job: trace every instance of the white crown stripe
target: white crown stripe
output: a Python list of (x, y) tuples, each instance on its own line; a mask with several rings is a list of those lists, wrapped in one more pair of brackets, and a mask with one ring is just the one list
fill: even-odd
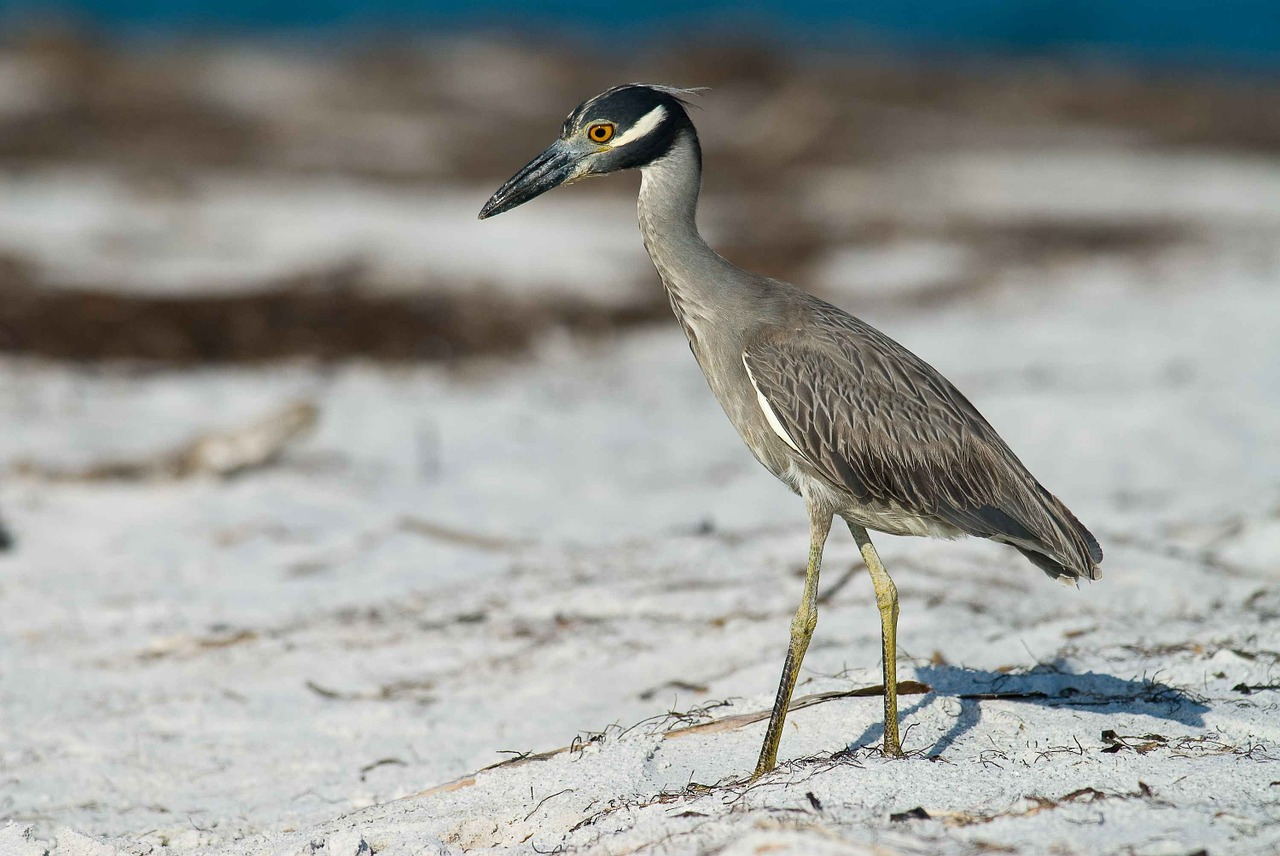
[(667, 111), (665, 107), (660, 105), (642, 117), (625, 133), (615, 139), (611, 144), (615, 147), (622, 146), (648, 135), (665, 119)]

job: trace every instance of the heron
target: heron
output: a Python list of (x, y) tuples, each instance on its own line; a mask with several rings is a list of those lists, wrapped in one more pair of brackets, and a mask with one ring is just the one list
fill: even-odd
[(1101, 546), (1087, 528), (1033, 476), (977, 409), (940, 373), (908, 349), (865, 322), (791, 284), (743, 270), (716, 253), (701, 236), (696, 221), (702, 174), (701, 144), (687, 108), (692, 90), (638, 83), (614, 87), (583, 102), (565, 118), (557, 139), (498, 189), (478, 213), (481, 220), (509, 211), (560, 185), (624, 170), (639, 169), (638, 220), (645, 248), (665, 288), (672, 309), (715, 398), (757, 461), (805, 501), (811, 540), (803, 596), (791, 624), (784, 666), (752, 781), (775, 768), (780, 739), (801, 664), (816, 626), (820, 567), (825, 543), (836, 516), (847, 524), (870, 574), (881, 623), (884, 716), (882, 752), (888, 758), (904, 758), (899, 733), (896, 672), (898, 593), (867, 532), (951, 539), (972, 535), (1012, 546), (1050, 577), (1069, 584), (1100, 579)]

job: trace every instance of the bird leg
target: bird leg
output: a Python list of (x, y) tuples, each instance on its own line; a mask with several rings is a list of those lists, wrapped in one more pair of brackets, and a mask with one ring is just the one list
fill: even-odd
[(899, 610), (896, 586), (882, 564), (865, 528), (850, 522), (849, 526), (871, 575), (882, 625), (884, 708), (884, 754), (889, 757), (898, 758), (904, 757), (899, 738), (896, 666), (896, 633)]
[(817, 623), (817, 593), (822, 553), (832, 522), (831, 515), (823, 515), (810, 508), (810, 525), (811, 543), (803, 598), (791, 624), (790, 642), (779, 686), (757, 765), (750, 780), (755, 781), (775, 767), (782, 730), (802, 661)]

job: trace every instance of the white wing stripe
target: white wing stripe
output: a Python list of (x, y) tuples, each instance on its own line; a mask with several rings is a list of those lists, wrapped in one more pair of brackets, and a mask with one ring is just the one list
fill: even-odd
[(663, 121), (666, 115), (666, 108), (660, 105), (642, 117), (628, 130), (612, 142), (612, 147), (617, 147), (625, 145), (650, 133)]
[(799, 449), (780, 422), (776, 414), (756, 383), (746, 359), (746, 354), (744, 353), (742, 359), (748, 378), (756, 392), (759, 405), (765, 416), (767, 422), (776, 435), (792, 449), (800, 454)]

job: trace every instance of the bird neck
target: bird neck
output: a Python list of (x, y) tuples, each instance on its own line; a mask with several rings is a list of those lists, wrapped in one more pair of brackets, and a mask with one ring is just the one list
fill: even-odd
[(701, 181), (701, 153), (696, 134), (690, 129), (678, 134), (667, 154), (643, 167), (638, 203), (638, 216), (645, 247), (667, 290), (673, 310), (695, 349), (700, 345), (700, 331), (716, 320), (740, 296), (732, 294), (734, 277), (728, 274), (736, 269), (710, 248), (698, 231), (696, 217)]

